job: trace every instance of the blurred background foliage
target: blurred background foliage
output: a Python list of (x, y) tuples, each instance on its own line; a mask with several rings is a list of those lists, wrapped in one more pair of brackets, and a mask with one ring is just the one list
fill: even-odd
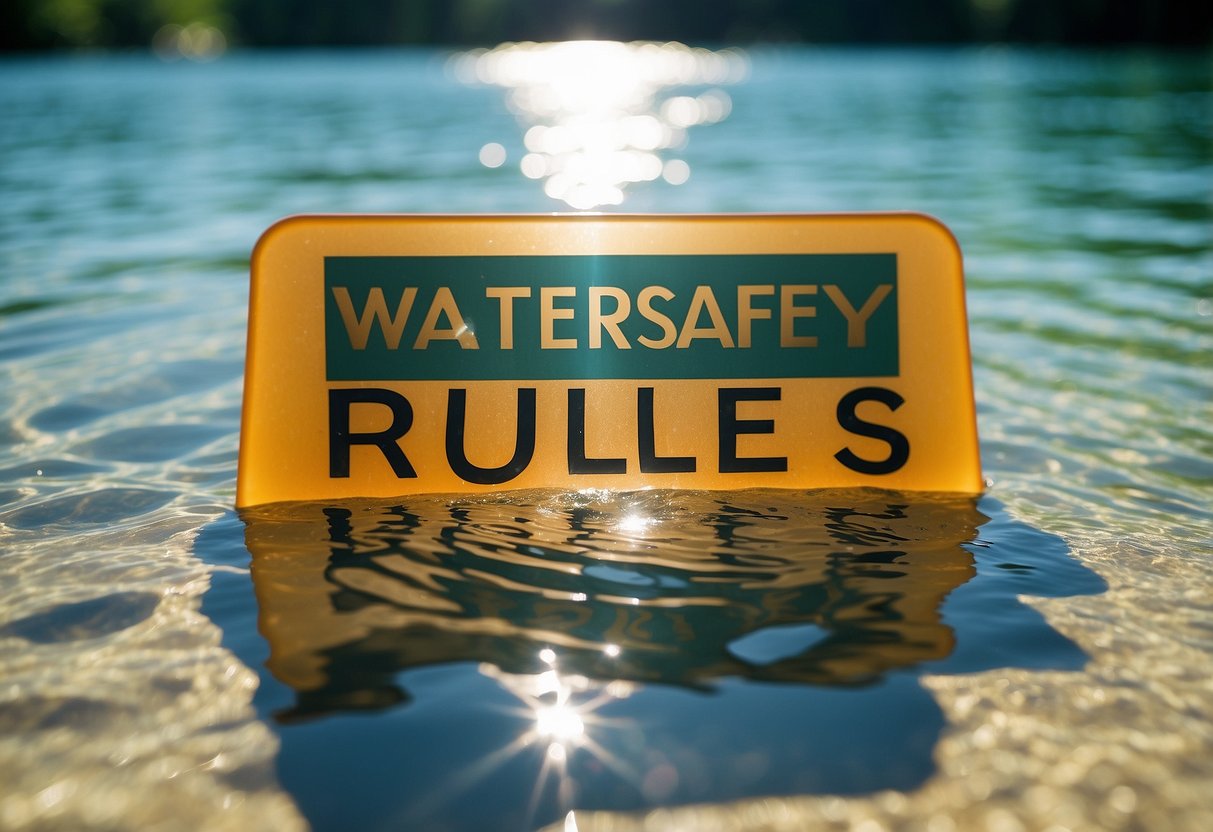
[(676, 40), (700, 43), (804, 42), (827, 43), (931, 43), (1000, 42), (1081, 45), (1141, 44), (1207, 47), (1213, 32), (1213, 3), (1188, 0), (877, 0), (352, 0), (343, 3), (326, 0), (1, 0), (0, 5), (0, 47), (7, 51), (61, 48), (145, 48), (163, 26), (200, 24), (217, 29), (230, 43), (248, 46), (327, 46), (416, 44), (489, 45), (508, 40), (560, 40), (574, 38)]

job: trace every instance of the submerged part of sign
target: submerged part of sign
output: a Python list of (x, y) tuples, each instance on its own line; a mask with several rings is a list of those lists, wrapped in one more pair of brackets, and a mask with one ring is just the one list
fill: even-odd
[(317, 216), (286, 219), (266, 232), (253, 255), (249, 338), (237, 502), (241, 506), (280, 501), (541, 487), (614, 488), (878, 487), (975, 493), (981, 489), (960, 253), (948, 230), (932, 219), (911, 213), (882, 215), (437, 217), (433, 216)]

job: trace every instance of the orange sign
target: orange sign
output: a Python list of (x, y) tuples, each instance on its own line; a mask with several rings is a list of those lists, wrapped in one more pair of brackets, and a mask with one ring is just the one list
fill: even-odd
[(237, 504), (539, 487), (616, 488), (876, 487), (976, 493), (981, 487), (960, 252), (947, 228), (920, 214), (865, 215), (569, 216), (309, 216), (284, 219), (265, 234), (254, 252)]

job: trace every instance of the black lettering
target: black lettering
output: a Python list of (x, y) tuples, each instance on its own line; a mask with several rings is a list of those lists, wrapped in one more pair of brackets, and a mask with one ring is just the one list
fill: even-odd
[(737, 437), (741, 434), (774, 434), (774, 419), (754, 420), (736, 418), (737, 403), (741, 401), (780, 401), (782, 389), (778, 387), (760, 388), (720, 388), (718, 392), (719, 456), (719, 472), (724, 473), (763, 472), (787, 472), (787, 457), (759, 457), (737, 458)]
[(876, 401), (888, 407), (890, 411), (896, 411), (904, 402), (903, 397), (891, 390), (879, 387), (867, 387), (854, 390), (844, 396), (838, 403), (836, 414), (838, 423), (848, 432), (884, 441), (890, 446), (889, 454), (885, 459), (875, 461), (863, 459), (846, 447), (834, 455), (839, 462), (851, 470), (861, 473), (878, 475), (892, 473), (902, 468), (908, 460), (910, 452), (909, 442), (905, 435), (890, 427), (866, 421), (857, 417), (856, 410), (859, 404), (866, 401)]
[(587, 458), (585, 454), (585, 388), (573, 388), (568, 390), (568, 415), (567, 448), (568, 468), (569, 474), (609, 474), (626, 473), (626, 458)]
[(536, 388), (519, 388), (518, 393), (515, 447), (512, 458), (505, 464), (495, 468), (482, 468), (471, 463), (466, 456), (465, 443), (466, 404), (467, 393), (465, 389), (449, 389), (445, 440), (445, 447), (448, 463), (455, 474), (465, 481), (481, 485), (496, 485), (514, 479), (526, 469), (533, 457), (536, 437)]
[[(352, 445), (372, 445), (379, 448), (398, 478), (413, 478), (418, 476), (397, 442), (411, 427), (414, 419), (411, 404), (404, 396), (389, 389), (377, 388), (343, 388), (329, 390), (329, 478), (348, 478), (350, 474), (350, 453)], [(350, 409), (354, 403), (382, 404), (391, 410), (392, 422), (384, 431), (367, 433), (350, 433)]]
[(643, 387), (638, 389), (637, 409), (638, 429), (638, 445), (640, 469), (642, 473), (680, 473), (696, 471), (696, 458), (692, 456), (684, 457), (658, 457), (655, 451), (654, 404), (654, 387)]

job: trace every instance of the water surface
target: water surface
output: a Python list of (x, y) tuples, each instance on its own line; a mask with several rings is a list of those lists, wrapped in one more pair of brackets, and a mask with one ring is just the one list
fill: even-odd
[[(722, 118), (688, 125), (680, 142), (652, 149), (664, 174), (625, 183), (619, 207), (637, 211), (921, 210), (945, 220), (965, 250), (983, 460), (991, 490), (977, 503), (922, 495), (664, 494), (591, 499), (547, 494), (501, 501), (315, 506), (235, 517), (233, 504), (250, 246), (279, 216), (306, 211), (547, 211), (570, 207), (520, 170), (529, 128), (556, 116), (508, 106), (505, 88), (464, 83), (441, 52), (231, 54), (209, 65), (166, 64), (138, 55), (0, 61), (0, 782), (0, 827), (269, 828), (439, 821), (475, 826), (490, 814), (526, 825), (573, 823), (696, 829), (861, 824), (935, 828), (1202, 829), (1213, 825), (1213, 725), (1210, 540), (1213, 469), (1209, 357), (1213, 344), (1212, 101), (1207, 53), (753, 51), (745, 78), (688, 78), (649, 103), (660, 117), (662, 95), (729, 104)], [(576, 706), (600, 697), (604, 731), (528, 705), (562, 697), (553, 670)], [(897, 543), (831, 538), (831, 523), (891, 526)], [(468, 765), (531, 734), (532, 741), (496, 767)], [(588, 737), (622, 765), (598, 767)], [(652, 523), (627, 526), (637, 506)]]
[[(517, 492), (497, 498), (417, 498), (406, 504), (284, 504), (245, 511), (243, 540), (233, 519), (207, 528), (196, 549), (213, 561), (251, 564), (253, 598), (213, 613), (238, 656), (269, 671), (256, 701), (260, 712), (280, 727), (279, 777), (311, 822), (322, 827), (530, 828), (584, 809), (629, 810), (749, 797), (811, 793), (856, 794), (920, 787), (933, 772), (933, 748), (945, 726), (944, 714), (915, 678), (921, 673), (964, 673), (1009, 665), (1079, 669), (1087, 656), (1018, 600), (1018, 593), (1065, 595), (1102, 592), (1104, 582), (1069, 558), (1063, 541), (1010, 520), (988, 499), (1000, 522), (991, 523), (972, 497), (845, 491), (800, 492), (752, 490), (723, 495), (689, 492), (586, 493)], [(268, 649), (250, 631), (253, 617)]]

